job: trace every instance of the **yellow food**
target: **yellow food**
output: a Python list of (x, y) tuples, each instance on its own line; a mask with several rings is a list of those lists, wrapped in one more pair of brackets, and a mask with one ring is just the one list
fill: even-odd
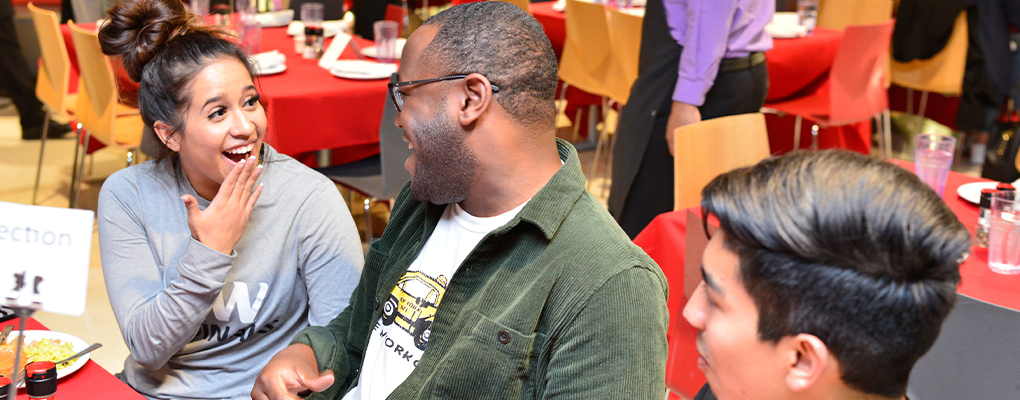
[[(25, 346), (25, 353), (28, 359), (34, 361), (58, 361), (74, 355), (75, 352), (71, 343), (63, 342), (59, 340), (43, 339), (32, 342)], [(71, 362), (66, 362), (56, 366), (59, 369), (69, 366)]]
[[(40, 339), (23, 345), (21, 358), (19, 363), (22, 370), (29, 361), (57, 361), (71, 356), (75, 353), (71, 343), (48, 339)], [(0, 375), (9, 376), (11, 372), (11, 367), (14, 361), (14, 354), (17, 343), (14, 339), (9, 341), (0, 346)], [(70, 365), (70, 362), (65, 362), (57, 366), (58, 369), (63, 369)]]

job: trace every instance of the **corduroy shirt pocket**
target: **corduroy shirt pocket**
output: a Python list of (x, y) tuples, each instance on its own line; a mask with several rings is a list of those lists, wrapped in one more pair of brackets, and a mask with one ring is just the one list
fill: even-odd
[(473, 327), (452, 346), (446, 358), (452, 360), (459, 360), (455, 363), (447, 363), (440, 368), (432, 382), (436, 382), (434, 397), (444, 399), (478, 399), (480, 388), (484, 388), (484, 393), (498, 394), (499, 398), (520, 398), (529, 369), (529, 364), (536, 338), (535, 334), (527, 335), (490, 319), (482, 314), (475, 312), (477, 319)]

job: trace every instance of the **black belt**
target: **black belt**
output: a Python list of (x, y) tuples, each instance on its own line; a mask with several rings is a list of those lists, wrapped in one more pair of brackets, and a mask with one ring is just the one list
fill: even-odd
[(731, 72), (749, 69), (765, 62), (766, 56), (761, 52), (755, 52), (746, 57), (738, 58), (729, 58), (721, 60), (720, 67), (720, 72)]

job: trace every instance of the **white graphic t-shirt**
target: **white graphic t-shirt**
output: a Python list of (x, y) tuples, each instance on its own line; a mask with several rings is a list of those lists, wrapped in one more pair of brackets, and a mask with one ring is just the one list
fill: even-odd
[(367, 400), (384, 399), (412, 373), (425, 350), (436, 311), (440, 305), (448, 283), (465, 259), (485, 235), (509, 222), (528, 202), (503, 214), (493, 217), (481, 218), (470, 215), (457, 204), (448, 205), (441, 219), (419, 254), (396, 284), (387, 300), (383, 304), (383, 314), (375, 326), (364, 356), (364, 361), (357, 386), (344, 396), (342, 400)]

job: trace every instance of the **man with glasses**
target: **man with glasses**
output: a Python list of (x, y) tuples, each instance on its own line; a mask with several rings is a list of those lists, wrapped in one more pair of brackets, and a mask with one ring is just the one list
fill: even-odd
[(351, 400), (433, 398), (456, 399), (565, 398), (650, 399), (663, 397), (666, 350), (666, 280), (657, 266), (628, 239), (603, 207), (587, 192), (576, 151), (570, 144), (555, 138), (557, 61), (539, 23), (517, 7), (503, 2), (482, 2), (453, 7), (428, 20), (406, 42), (399, 71), (389, 83), (391, 101), (398, 111), (396, 122), (413, 152), (405, 164), (413, 177), (395, 202), (385, 234), (370, 246), (362, 277), (348, 308), (326, 326), (304, 330), (262, 370), (252, 393), (253, 399), (292, 398), (309, 389), (319, 398)]

